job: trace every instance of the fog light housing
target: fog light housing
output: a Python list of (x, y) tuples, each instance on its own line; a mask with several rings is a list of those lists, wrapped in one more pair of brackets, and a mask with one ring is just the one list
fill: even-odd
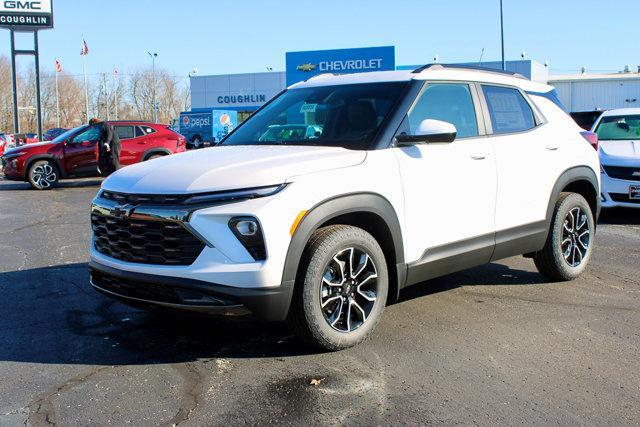
[(261, 261), (266, 259), (266, 251), (261, 228), (259, 223), (256, 218), (250, 217), (235, 217), (230, 220), (228, 224), (232, 232), (250, 254), (256, 261)]

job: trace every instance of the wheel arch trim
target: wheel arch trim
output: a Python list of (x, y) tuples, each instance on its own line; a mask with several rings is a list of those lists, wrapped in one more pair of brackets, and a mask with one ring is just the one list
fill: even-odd
[[(402, 235), (400, 224), (397, 214), (391, 203), (385, 198), (377, 193), (359, 192), (340, 195), (324, 200), (313, 207), (308, 211), (298, 225), (291, 239), (287, 253), (283, 270), (282, 283), (291, 285), (295, 284), (303, 252), (312, 234), (322, 225), (333, 219), (346, 214), (363, 212), (376, 215), (384, 221), (391, 235), (394, 249), (395, 267), (398, 282), (396, 292), (403, 287), (406, 280), (406, 268)], [(388, 294), (391, 299), (396, 296)]]
[[(556, 204), (562, 190), (571, 184), (580, 181), (586, 181), (590, 183), (596, 196), (596, 206), (594, 218), (596, 222), (601, 208), (601, 204), (599, 186), (597, 176), (591, 167), (582, 165), (583, 166), (576, 166), (568, 169), (563, 172), (556, 181), (552, 190), (549, 200), (546, 213), (547, 233), (547, 237), (549, 232)], [(587, 203), (591, 203), (588, 199)]]
[(25, 161), (24, 174), (24, 180), (28, 182), (28, 175), (31, 168), (34, 162), (41, 160), (48, 160), (53, 162), (57, 168), (61, 178), (65, 178), (66, 174), (59, 159), (54, 156), (50, 154), (36, 154), (29, 158)]
[(167, 155), (171, 155), (172, 153), (169, 149), (165, 148), (155, 147), (157, 148), (152, 148), (145, 151), (141, 157), (142, 161), (145, 161), (149, 159), (152, 155), (157, 154)]

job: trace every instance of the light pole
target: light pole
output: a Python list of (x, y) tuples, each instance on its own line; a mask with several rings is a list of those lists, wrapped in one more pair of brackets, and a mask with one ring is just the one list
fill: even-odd
[(504, 1), (500, 0), (500, 16), (501, 36), (501, 41), (502, 61), (502, 70), (506, 70), (505, 60), (504, 39), (503, 15), (503, 2)]
[(148, 51), (148, 53), (152, 60), (152, 82), (153, 88), (152, 86), (153, 108), (153, 117), (154, 123), (158, 123), (158, 114), (156, 94), (156, 86), (155, 63), (155, 59), (158, 55), (157, 53), (153, 53)]

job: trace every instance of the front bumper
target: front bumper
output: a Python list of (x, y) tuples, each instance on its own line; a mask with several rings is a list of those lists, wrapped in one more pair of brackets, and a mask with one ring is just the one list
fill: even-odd
[(237, 316), (251, 313), (266, 321), (282, 321), (286, 319), (293, 290), (293, 283), (285, 283), (273, 288), (241, 288), (176, 277), (162, 276), (133, 272), (114, 268), (91, 262), (89, 265), (91, 285), (101, 293), (134, 306), (147, 306), (214, 315)]
[(640, 186), (640, 181), (636, 181), (616, 179), (610, 177), (602, 172), (601, 177), (601, 183), (602, 192), (601, 196), (602, 208), (626, 207), (627, 208), (640, 208), (640, 200), (633, 200), (629, 199), (629, 186)]

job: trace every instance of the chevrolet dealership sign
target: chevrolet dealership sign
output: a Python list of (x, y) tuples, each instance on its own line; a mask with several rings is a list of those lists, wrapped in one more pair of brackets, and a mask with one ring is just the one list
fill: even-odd
[(325, 73), (333, 73), (338, 74), (362, 72), (395, 70), (395, 50), (393, 46), (378, 47), (313, 51), (291, 52), (286, 52), (286, 70), (287, 86), (305, 80), (315, 75)]
[(51, 28), (53, 27), (53, 17), (52, 0), (0, 0), (0, 27), (9, 28), (16, 30), (33, 30)]

